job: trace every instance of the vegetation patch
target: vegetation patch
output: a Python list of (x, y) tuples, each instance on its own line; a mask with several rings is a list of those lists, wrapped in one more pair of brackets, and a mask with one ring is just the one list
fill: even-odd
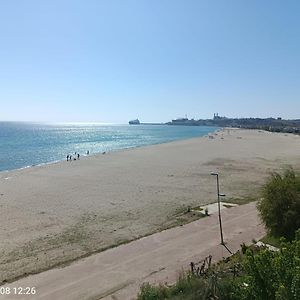
[(201, 210), (202, 210), (199, 206), (193, 208), (189, 206), (177, 210), (176, 213), (168, 218), (168, 221), (161, 225), (161, 230), (165, 230), (173, 227), (180, 226), (190, 223), (206, 216), (205, 215)]
[(257, 198), (249, 196), (244, 196), (246, 197), (234, 197), (226, 198), (222, 199), (222, 202), (226, 202), (240, 205), (246, 204), (252, 202), (257, 201)]

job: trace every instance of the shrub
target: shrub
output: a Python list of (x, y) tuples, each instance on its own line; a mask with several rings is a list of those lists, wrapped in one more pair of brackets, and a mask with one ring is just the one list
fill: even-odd
[(246, 275), (244, 276), (245, 288), (243, 288), (243, 297), (240, 299), (262, 300), (266, 299), (285, 300), (295, 300), (300, 299), (300, 231), (299, 229), (296, 235), (296, 240), (290, 243), (286, 242), (282, 244), (280, 251), (276, 252), (272, 252), (266, 249), (255, 254), (251, 251), (247, 250), (244, 266)]
[(267, 229), (271, 235), (278, 236), (283, 236), (289, 239), (293, 238), (296, 230), (300, 227), (300, 178), (295, 173), (293, 169), (287, 169), (283, 175), (277, 173), (273, 173), (263, 188), (262, 196), (263, 196), (262, 200), (258, 203), (258, 209), (261, 217)]
[(146, 283), (142, 285), (141, 290), (138, 296), (138, 300), (161, 300), (165, 299), (167, 295), (166, 296), (167, 291), (166, 287), (162, 286), (157, 287), (149, 284), (150, 283)]

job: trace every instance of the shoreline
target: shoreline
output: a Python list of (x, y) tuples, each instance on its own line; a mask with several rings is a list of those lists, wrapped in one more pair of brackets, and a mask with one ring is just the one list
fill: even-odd
[[(167, 143), (171, 143), (175, 142), (201, 138), (214, 133), (217, 132), (223, 128), (220, 127), (216, 127), (215, 131), (210, 132), (202, 136), (188, 137), (189, 138), (178, 139), (170, 141), (159, 142), (151, 144), (134, 146), (121, 148), (119, 149), (114, 149), (109, 151), (105, 151), (105, 154), (113, 153), (117, 152), (121, 152), (121, 151), (133, 149), (146, 147), (150, 146), (163, 144)], [(0, 175), (4, 172), (12, 172), (26, 169), (38, 167), (42, 167), (46, 165), (51, 165), (63, 162), (67, 159), (65, 157), (64, 159), (45, 162), (37, 164), (29, 165), (22, 167), (14, 169), (3, 170), (1, 171), (0, 169)], [(103, 152), (95, 152), (97, 153), (89, 154), (90, 155), (85, 154), (81, 154), (81, 159), (82, 159), (99, 155), (103, 155)], [(142, 124), (140, 125), (144, 125), (146, 124)]]
[(300, 145), (298, 136), (237, 129), (214, 132), (212, 140), (206, 136), (174, 141), (166, 143), (126, 149), (119, 151), (93, 155), (73, 163), (65, 162), (0, 173), (0, 178), (11, 176), (10, 180), (0, 180), (0, 250), (2, 254), (0, 258), (0, 282), (54, 267), (103, 250), (150, 234), (170, 226), (180, 225), (177, 216), (189, 206), (195, 207), (216, 201), (215, 181), (210, 175), (211, 170), (219, 172), (221, 192), (227, 195), (226, 200), (249, 197), (257, 198), (260, 186), (271, 171), (281, 171), (288, 163), (299, 169)]
[[(261, 131), (268, 132), (274, 134), (278, 134), (293, 135), (300, 136), (298, 135), (293, 133), (273, 132), (255, 129), (248, 129), (233, 127), (229, 127), (231, 128), (223, 127), (225, 128), (220, 127), (214, 131), (210, 132), (205, 135), (196, 137), (192, 137), (170, 141), (168, 141), (157, 143), (145, 145), (141, 145), (116, 149), (109, 151), (104, 152), (106, 153), (100, 152), (94, 153), (89, 155), (83, 154), (80, 156), (80, 160), (87, 159), (90, 157), (100, 156), (104, 154), (116, 153), (140, 148), (144, 148), (159, 145), (166, 144), (170, 144), (178, 142), (183, 141), (195, 140), (208, 137), (209, 135), (213, 135), (216, 133), (227, 130), (227, 129), (232, 130)], [(30, 165), (15, 169), (4, 170), (0, 171), (0, 177), (2, 173), (4, 173), (15, 172), (33, 168), (37, 168), (62, 163), (66, 161), (66, 159), (62, 159), (60, 160), (56, 160), (48, 162), (44, 162), (39, 164), (34, 165)], [(181, 125), (172, 125), (175, 126), (183, 126)]]

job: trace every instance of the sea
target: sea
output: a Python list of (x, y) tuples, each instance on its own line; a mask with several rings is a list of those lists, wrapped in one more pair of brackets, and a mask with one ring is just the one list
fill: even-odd
[(89, 150), (90, 155), (149, 145), (157, 144), (203, 136), (211, 132), (215, 131), (218, 127), (194, 126), (147, 125), (123, 125), (101, 124), (51, 124), (11, 122), (0, 122), (0, 171), (5, 171), (30, 167), (37, 165), (53, 163), (58, 161), (65, 160), (67, 155), (77, 153), (84, 157)]

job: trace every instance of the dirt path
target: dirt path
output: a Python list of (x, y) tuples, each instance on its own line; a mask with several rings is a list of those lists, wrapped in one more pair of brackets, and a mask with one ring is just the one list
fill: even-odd
[[(220, 240), (218, 220), (218, 216), (215, 214), (184, 226), (167, 230), (106, 251), (81, 260), (64, 268), (52, 270), (25, 278), (5, 286), (10, 288), (17, 287), (35, 287), (37, 291), (35, 295), (26, 296), (18, 295), (0, 296), (0, 299), (26, 299), (61, 300), (106, 299), (134, 299), (140, 286), (144, 282), (174, 282), (181, 269), (187, 269), (191, 261), (197, 262), (211, 253), (215, 262), (230, 254), (219, 244)], [(252, 238), (259, 239), (264, 235), (265, 231), (258, 218), (255, 203), (223, 210), (222, 215), (224, 235), (228, 247), (233, 251), (238, 250), (242, 242), (251, 243)]]

